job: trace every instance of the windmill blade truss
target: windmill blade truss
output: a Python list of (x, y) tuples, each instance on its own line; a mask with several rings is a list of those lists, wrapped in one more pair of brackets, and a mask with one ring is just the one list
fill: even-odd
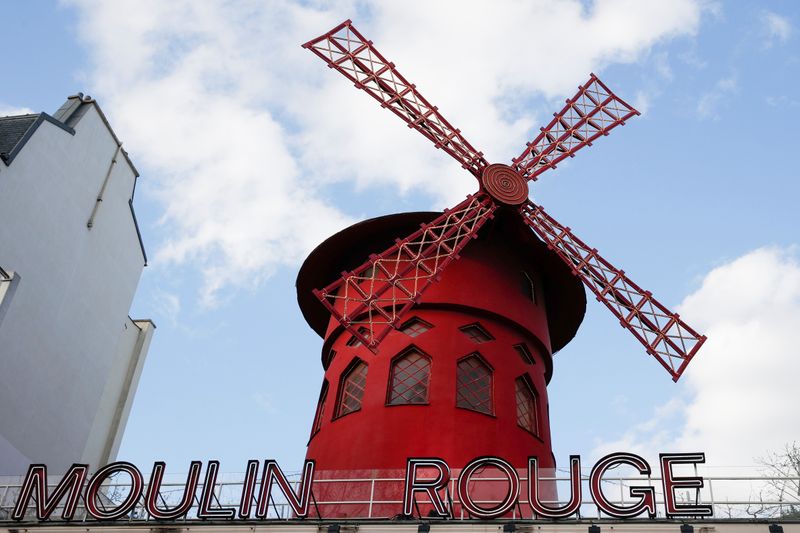
[(477, 178), (488, 164), (481, 152), (477, 151), (420, 93), (395, 68), (394, 64), (386, 60), (368, 40), (347, 20), (323, 35), (304, 44), (303, 48), (309, 49), (328, 64), (355, 84), (358, 89), (362, 89), (405, 122), (458, 161)]
[(519, 207), (525, 221), (539, 237), (567, 263), (573, 271), (608, 309), (620, 320), (620, 324), (627, 329), (666, 370), (676, 382), (706, 339), (681, 320), (678, 314), (671, 312), (648, 292), (643, 290), (625, 275), (623, 271), (616, 268), (571, 232), (569, 228), (563, 226), (544, 211), (542, 207), (529, 202)]
[(392, 328), (398, 327), (403, 316), (419, 299), (432, 282), (437, 280), (449, 263), (458, 257), (459, 252), (473, 239), (486, 221), (492, 218), (497, 206), (486, 194), (472, 195), (452, 209), (447, 210), (430, 223), (421, 225), (420, 229), (404, 239), (400, 240), (384, 252), (372, 256), (362, 265), (350, 272), (344, 272), (341, 278), (322, 289), (313, 291), (315, 295), (335, 318), (351, 333), (356, 340), (375, 352), (379, 344)]
[(585, 146), (591, 146), (593, 141), (608, 134), (611, 130), (640, 113), (616, 95), (592, 73), (590, 78), (578, 91), (554, 117), (548, 125), (541, 129), (541, 133), (528, 145), (521, 155), (513, 160), (512, 166), (524, 177), (529, 180), (536, 180), (539, 174), (554, 166), (567, 157), (573, 157), (576, 152)]

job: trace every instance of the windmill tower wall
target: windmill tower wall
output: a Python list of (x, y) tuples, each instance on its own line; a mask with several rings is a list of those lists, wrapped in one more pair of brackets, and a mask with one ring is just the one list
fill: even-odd
[[(311, 287), (325, 285), (344, 269), (356, 267), (366, 256), (360, 250), (381, 250), (396, 236), (406, 234), (419, 223), (433, 218), (434, 213), (412, 213), (375, 219), (350, 227), (322, 244), (306, 261), (298, 278), (298, 297), (307, 321), (324, 337), (322, 359), (325, 375), (306, 457), (316, 461), (319, 478), (402, 477), (408, 457), (440, 457), (456, 471), (478, 456), (500, 456), (514, 465), (525, 466), (529, 456), (537, 456), (544, 467), (555, 467), (551, 446), (546, 386), (552, 375), (552, 353), (570, 340), (582, 317), (586, 299), (581, 284), (526, 228), (516, 226), (511, 217), (498, 216), (448, 269), (440, 281), (429, 288), (422, 302), (406, 316), (400, 329), (390, 332), (375, 355), (355, 339), (308, 296)], [(344, 499), (333, 484), (314, 489), (318, 500)], [(352, 516), (356, 510), (344, 506), (326, 510), (338, 516)], [(388, 485), (382, 488), (390, 499), (397, 500), (402, 488)], [(400, 511), (389, 505), (384, 513), (390, 517)]]

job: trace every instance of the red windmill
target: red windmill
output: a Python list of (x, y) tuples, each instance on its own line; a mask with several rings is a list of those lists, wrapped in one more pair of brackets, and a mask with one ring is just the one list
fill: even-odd
[(546, 386), (552, 374), (552, 354), (572, 339), (586, 308), (581, 280), (676, 381), (706, 339), (528, 198), (528, 183), (638, 113), (593, 75), (510, 165), (489, 163), (348, 20), (304, 46), (456, 160), (479, 181), (479, 190), (444, 213), (408, 213), (378, 218), (352, 226), (328, 239), (307, 258), (298, 277), (298, 298), (306, 320), (325, 340), (322, 359), (326, 371), (307, 456), (316, 460), (320, 474), (332, 477), (403, 470), (407, 456), (437, 456), (459, 466), (479, 455), (501, 456), (516, 465), (525, 465), (529, 455), (539, 456), (542, 466), (555, 466), (551, 450)]

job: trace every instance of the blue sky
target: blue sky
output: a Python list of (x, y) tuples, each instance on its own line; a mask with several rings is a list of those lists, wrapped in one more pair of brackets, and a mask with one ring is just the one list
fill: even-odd
[(557, 356), (549, 392), (555, 453), (562, 464), (572, 452), (589, 457), (616, 446), (647, 453), (685, 448), (701, 448), (717, 464), (744, 464), (800, 435), (795, 409), (800, 397), (791, 375), (799, 369), (793, 332), (800, 323), (800, 282), (795, 124), (800, 118), (800, 49), (797, 31), (800, 9), (794, 2), (599, 2), (450, 4), (394, 6), (390, 3), (245, 2), (217, 3), (75, 2), (2, 2), (6, 23), (0, 38), (6, 57), (0, 93), (0, 115), (19, 109), (54, 112), (67, 95), (81, 91), (97, 98), (141, 173), (135, 206), (152, 263), (145, 271), (130, 315), (153, 318), (158, 325), (119, 457), (141, 463), (163, 458), (177, 472), (193, 459), (218, 458), (226, 471), (239, 471), (248, 458), (275, 457), (290, 468), (301, 464), (322, 374), (319, 359), (320, 339), (306, 326), (295, 303), (294, 278), (304, 255), (327, 235), (351, 222), (396, 211), (441, 209), (458, 201), (475, 183), (458, 166), (298, 46), (349, 17), (492, 162), (507, 162), (592, 71), (644, 114), (540, 179), (531, 189), (534, 199), (648, 290), (711, 338), (677, 386), (593, 299), (578, 337)]

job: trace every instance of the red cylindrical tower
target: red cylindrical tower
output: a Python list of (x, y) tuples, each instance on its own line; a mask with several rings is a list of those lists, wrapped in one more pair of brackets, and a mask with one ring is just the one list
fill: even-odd
[[(308, 324), (324, 338), (322, 359), (325, 375), (306, 457), (317, 462), (317, 479), (340, 479), (402, 477), (408, 457), (440, 457), (456, 471), (478, 456), (497, 456), (524, 470), (529, 456), (537, 456), (544, 468), (555, 466), (551, 445), (546, 386), (552, 374), (552, 354), (571, 340), (585, 312), (585, 294), (582, 285), (563, 262), (532, 234), (517, 217), (506, 216), (501, 209), (435, 284), (428, 289), (423, 299), (382, 342), (376, 355), (358, 342), (315, 300), (311, 289), (327, 285), (343, 271), (356, 267), (371, 253), (387, 248), (395, 238), (436, 217), (439, 213), (408, 213), (377, 218), (351, 226), (322, 243), (306, 260), (297, 279), (298, 300)], [(349, 494), (340, 494), (343, 488), (329, 484), (317, 490), (320, 501), (365, 499), (367, 488), (349, 484)], [(327, 516), (363, 516), (363, 509), (345, 506), (328, 506)], [(379, 488), (383, 498), (372, 494), (372, 499), (397, 500), (402, 487), (389, 484)], [(390, 516), (400, 513), (395, 504), (372, 510), (372, 516)]]

